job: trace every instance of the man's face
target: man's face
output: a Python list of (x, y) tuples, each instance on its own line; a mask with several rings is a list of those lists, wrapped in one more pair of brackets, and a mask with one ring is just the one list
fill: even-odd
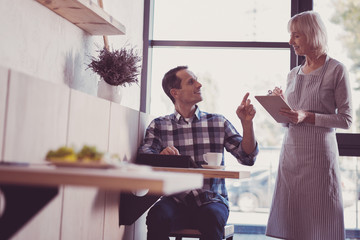
[(176, 76), (181, 79), (181, 89), (176, 89), (176, 96), (174, 96), (175, 99), (177, 103), (181, 103), (194, 105), (199, 102), (202, 101), (201, 90), (200, 90), (202, 86), (197, 80), (197, 78), (192, 72), (187, 69), (184, 69), (177, 72)]

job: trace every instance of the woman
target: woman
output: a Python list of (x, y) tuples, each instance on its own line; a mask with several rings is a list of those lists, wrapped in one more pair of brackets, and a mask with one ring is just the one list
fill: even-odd
[(289, 20), (288, 29), (291, 34), (289, 44), (293, 47), (296, 54), (305, 57), (304, 63), (291, 70), (287, 79), (287, 86), (284, 96), (281, 89), (275, 88), (272, 93), (284, 97), (292, 108), (292, 110), (281, 110), (281, 114), (289, 118), (289, 123), (287, 124), (281, 152), (276, 185), (267, 227), (266, 235), (282, 239), (301, 240), (345, 240), (342, 198), (340, 186), (340, 174), (337, 160), (338, 154), (335, 132), (335, 128), (350, 128), (352, 121), (351, 95), (348, 75), (344, 65), (326, 54), (327, 42), (326, 30), (318, 12), (308, 11), (296, 15)]

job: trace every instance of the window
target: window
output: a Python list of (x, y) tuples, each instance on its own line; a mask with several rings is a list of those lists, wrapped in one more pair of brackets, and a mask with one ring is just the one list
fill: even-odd
[[(326, 26), (328, 32), (329, 46), (329, 55), (332, 57), (345, 64), (349, 72), (352, 90), (353, 110), (353, 121), (352, 128), (348, 130), (339, 130), (342, 132), (354, 133), (359, 132), (360, 97), (359, 86), (359, 70), (358, 59), (356, 53), (360, 46), (360, 40), (353, 37), (352, 28), (356, 33), (360, 27), (360, 23), (356, 20), (356, 16), (360, 16), (360, 6), (358, 1), (354, 1), (348, 0), (344, 1), (336, 0), (338, 1), (316, 0), (314, 3), (314, 10), (319, 12)], [(341, 157), (339, 162), (342, 174), (342, 182), (344, 206), (345, 225), (346, 229), (359, 229), (359, 221), (360, 217), (359, 208), (359, 198), (360, 184), (359, 175), (360, 171), (359, 166), (360, 162), (358, 157)], [(347, 24), (350, 20), (353, 23), (349, 29)], [(357, 237), (360, 235), (358, 230)]]
[(174, 0), (156, 0), (154, 3), (154, 27), (153, 38), (156, 40), (168, 40), (217, 41), (284, 41), (288, 37), (285, 24), (290, 16), (290, 1), (278, 0), (256, 0), (252, 1), (244, 0), (226, 0), (222, 1), (214, 0), (184, 0), (180, 1)]
[[(275, 86), (285, 86), (287, 73), (298, 62), (288, 43), (287, 23), (291, 15), (312, 8), (313, 0), (255, 0), (251, 1), (241, 0), (226, 0), (222, 1), (208, 0), (145, 0), (145, 35), (149, 35), (149, 42), (145, 42), (144, 48), (147, 67), (143, 76), (147, 77), (142, 96), (147, 100), (142, 102), (142, 109), (155, 117), (173, 112), (173, 104), (163, 92), (161, 85), (162, 76), (170, 69), (180, 65), (186, 65), (195, 73), (202, 84), (202, 93), (204, 100), (198, 106), (204, 111), (221, 113), (232, 122), (239, 132), (242, 132), (241, 125), (236, 116), (235, 111), (245, 93), (250, 92), (250, 97), (258, 112), (254, 121), (255, 131), (260, 132), (257, 137), (261, 147), (257, 162), (251, 169), (252, 174), (250, 179), (241, 181), (226, 180), (231, 208), (229, 223), (253, 227), (252, 231), (258, 227), (259, 233), (264, 234), (275, 182), (280, 148), (283, 136), (282, 128), (272, 120), (254, 98), (255, 95), (262, 95)], [(360, 181), (355, 185), (354, 177), (360, 174), (354, 169), (358, 169), (358, 159), (347, 159), (341, 166), (344, 171), (342, 184), (347, 186), (343, 192), (345, 207), (345, 226), (352, 229), (359, 227), (356, 195)], [(314, 8), (320, 12), (324, 20), (329, 19), (334, 9), (332, 1), (322, 0), (314, 0)], [(330, 55), (347, 64), (351, 63), (350, 58), (343, 58), (344, 47), (338, 49), (340, 42), (330, 42)], [(231, 154), (225, 154), (226, 166), (248, 170), (248, 168), (238, 164)], [(330, 40), (337, 39), (338, 33), (342, 26), (327, 26)], [(358, 91), (354, 91), (353, 98), (360, 99)], [(360, 106), (359, 102), (354, 101), (353, 106)], [(357, 127), (350, 131), (360, 131)], [(337, 48), (333, 48), (333, 43)]]
[[(256, 102), (254, 95), (263, 95), (275, 86), (285, 86), (287, 73), (289, 72), (291, 55), (288, 43), (287, 22), (291, 14), (290, 1), (277, 0), (273, 1), (264, 0), (250, 1), (229, 0), (223, 1), (202, 0), (192, 1), (156, 0), (148, 3), (153, 7), (153, 16), (149, 22), (153, 22), (153, 26), (148, 27), (154, 31), (149, 33), (149, 42), (148, 95), (147, 102), (149, 106), (148, 111), (151, 115), (158, 116), (173, 113), (173, 104), (163, 91), (161, 85), (162, 76), (170, 69), (180, 65), (186, 65), (195, 73), (202, 84), (202, 93), (204, 100), (198, 106), (204, 111), (221, 113), (232, 122), (239, 132), (243, 132), (235, 111), (246, 92), (250, 92), (252, 101), (258, 112), (255, 120), (255, 127), (261, 129), (262, 134), (257, 136), (262, 149), (255, 166), (251, 168), (253, 178), (257, 180), (257, 186), (253, 186), (252, 190), (260, 190), (263, 195), (240, 194), (243, 187), (243, 182), (226, 179), (232, 211), (228, 222), (235, 224), (266, 225), (274, 185), (280, 147), (282, 140), (282, 128), (273, 122), (266, 111)], [(241, 166), (231, 154), (225, 154), (226, 166), (249, 170), (247, 166)]]

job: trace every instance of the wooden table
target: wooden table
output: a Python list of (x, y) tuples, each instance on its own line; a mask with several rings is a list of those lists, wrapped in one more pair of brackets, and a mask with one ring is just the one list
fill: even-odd
[(170, 194), (186, 190), (190, 188), (202, 186), (202, 176), (199, 174), (181, 174), (161, 173), (152, 171), (151, 168), (138, 167), (134, 167), (129, 170), (129, 168), (123, 168), (107, 169), (58, 167), (46, 165), (12, 166), (2, 166), (0, 163), (0, 184), (35, 186), (50, 186), (70, 185), (94, 187), (108, 190), (121, 191), (125, 191), (129, 192), (144, 189), (148, 189), (150, 193), (159, 194)]
[(0, 240), (4, 239), (8, 239), (24, 225), (57, 195), (61, 185), (70, 185), (92, 187), (121, 192), (130, 192), (138, 190), (148, 189), (150, 194), (157, 198), (161, 195), (167, 194), (171, 194), (190, 189), (203, 187), (203, 176), (199, 174), (155, 172), (149, 168), (139, 167), (137, 172), (136, 168), (100, 169), (59, 167), (44, 165), (6, 165), (0, 163), (0, 189), (4, 195), (5, 199), (5, 208), (3, 213), (0, 217)]
[(236, 179), (249, 178), (250, 176), (250, 171), (242, 171), (223, 169), (214, 169), (194, 168), (180, 168), (160, 167), (153, 167), (151, 168), (155, 171), (171, 172), (184, 173), (195, 173), (202, 174), (204, 178), (229, 178)]

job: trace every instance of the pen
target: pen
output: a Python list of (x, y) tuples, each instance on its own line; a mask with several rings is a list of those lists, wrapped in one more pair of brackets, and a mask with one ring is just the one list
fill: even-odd
[(274, 91), (270, 90), (268, 90), (268, 95), (272, 95), (275, 91), (280, 91), (281, 90), (281, 86), (279, 87), (275, 87)]

